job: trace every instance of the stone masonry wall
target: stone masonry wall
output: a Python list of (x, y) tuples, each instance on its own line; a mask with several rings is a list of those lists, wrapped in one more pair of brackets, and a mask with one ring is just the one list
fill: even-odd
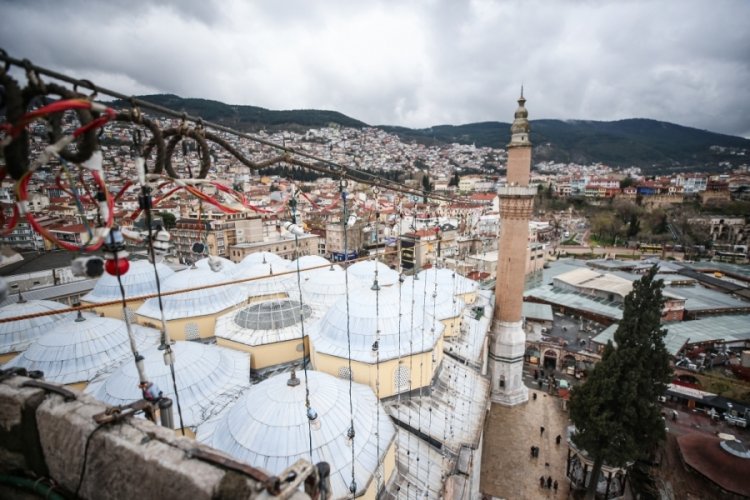
[[(86, 466), (80, 488), (80, 498), (137, 499), (141, 500), (181, 498), (204, 500), (228, 498), (275, 498), (263, 490), (262, 484), (243, 474), (191, 457), (190, 451), (199, 448), (215, 452), (189, 438), (177, 436), (172, 430), (157, 426), (144, 419), (130, 417), (119, 422), (98, 426), (91, 417), (107, 408), (86, 394), (76, 393), (77, 399), (68, 402), (60, 395), (37, 388), (22, 387), (27, 378), (16, 376), (0, 382), (0, 473), (30, 472), (39, 477), (51, 478), (67, 493), (75, 492), (82, 475), (85, 448), (88, 441)], [(285, 497), (295, 500), (310, 499), (307, 495), (296, 490)]]

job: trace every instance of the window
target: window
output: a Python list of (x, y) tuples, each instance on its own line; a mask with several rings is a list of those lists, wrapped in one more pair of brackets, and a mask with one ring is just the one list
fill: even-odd
[(196, 340), (200, 338), (199, 328), (197, 324), (192, 322), (185, 325), (185, 340), (191, 341)]
[(342, 379), (349, 380), (351, 379), (351, 370), (347, 367), (340, 367), (338, 370), (338, 377)]
[(394, 376), (395, 390), (398, 392), (409, 389), (411, 385), (409, 368), (406, 366), (400, 366), (395, 370)]

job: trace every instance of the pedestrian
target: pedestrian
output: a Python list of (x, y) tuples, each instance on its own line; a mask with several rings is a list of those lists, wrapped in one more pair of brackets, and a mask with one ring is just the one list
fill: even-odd
[(677, 420), (677, 412), (678, 411), (674, 410), (672, 412), (672, 420), (675, 421)]
[(555, 492), (556, 493), (558, 489), (558, 482), (556, 479), (553, 484), (553, 488)]
[(535, 456), (535, 446), (531, 446), (530, 450), (530, 454), (531, 458), (534, 458)]
[(561, 441), (561, 435), (558, 434), (556, 437), (556, 445), (559, 445)]
[(540, 487), (543, 488), (545, 487), (545, 480), (544, 476), (541, 476), (540, 479)]
[(534, 450), (534, 456), (536, 459), (539, 455), (539, 447), (536, 447), (535, 445)]
[(548, 476), (546, 480), (546, 485), (547, 489), (551, 489), (552, 485), (552, 480), (551, 476)]
[(533, 392), (532, 395), (533, 400), (535, 401), (537, 399), (537, 395), (536, 392)]
[(545, 429), (542, 425), (540, 428), (540, 435), (543, 435), (545, 430)]
[(538, 380), (539, 376), (539, 372), (536, 368), (534, 371), (534, 380)]

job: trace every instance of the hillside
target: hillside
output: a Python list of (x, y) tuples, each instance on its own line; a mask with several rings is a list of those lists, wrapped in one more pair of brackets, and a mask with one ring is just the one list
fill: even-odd
[[(724, 169), (722, 162), (737, 165), (750, 162), (750, 140), (654, 120), (637, 118), (609, 122), (574, 120), (531, 120), (531, 134), (535, 161), (575, 162), (585, 164), (599, 162), (614, 166), (638, 166), (648, 173), (655, 173), (685, 170), (719, 171)], [(256, 131), (262, 129), (303, 131), (309, 128), (326, 126), (332, 124), (357, 128), (369, 126), (363, 122), (334, 111), (318, 110), (294, 110), (278, 111), (252, 106), (228, 105), (217, 101), (179, 97), (168, 93), (140, 97), (146, 100), (245, 131)], [(391, 126), (378, 126), (383, 130), (398, 134), (403, 141), (436, 144), (455, 142), (480, 146), (504, 147), (508, 140), (510, 123), (482, 122), (462, 125), (441, 125), (420, 129)]]

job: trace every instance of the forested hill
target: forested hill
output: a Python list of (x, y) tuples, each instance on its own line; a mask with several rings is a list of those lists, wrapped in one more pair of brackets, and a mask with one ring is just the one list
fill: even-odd
[(218, 101), (194, 98), (184, 98), (171, 94), (157, 94), (138, 97), (150, 102), (181, 111), (245, 131), (255, 131), (263, 128), (270, 129), (300, 129), (320, 127), (334, 123), (342, 126), (360, 128), (368, 125), (363, 122), (356, 120), (336, 111), (318, 110), (286, 110), (278, 111), (254, 106), (240, 105), (229, 105)]
[[(649, 119), (628, 119), (611, 122), (591, 121), (531, 120), (531, 140), (534, 146), (534, 161), (572, 162), (584, 164), (600, 162), (614, 166), (639, 166), (650, 172), (669, 171), (690, 169), (711, 170), (722, 170), (721, 163), (726, 162), (736, 165), (750, 162), (750, 140)], [(411, 129), (400, 127), (380, 127), (398, 134), (405, 139), (429, 143), (455, 142), (473, 144), (479, 146), (504, 147), (509, 140), (510, 123), (492, 122), (484, 122), (456, 126), (442, 125), (424, 129)]]
[[(650, 173), (689, 170), (717, 171), (726, 169), (726, 163), (737, 165), (750, 162), (750, 140), (654, 120), (637, 118), (609, 122), (574, 120), (531, 120), (531, 134), (535, 161), (573, 162), (587, 164), (599, 162), (614, 166), (638, 166)], [(296, 110), (276, 111), (254, 106), (228, 105), (217, 101), (179, 97), (171, 94), (158, 94), (140, 98), (246, 131), (290, 129), (297, 131), (334, 124), (356, 128), (369, 126), (363, 122), (334, 111), (318, 110)], [(509, 123), (495, 122), (483, 122), (461, 125), (440, 125), (422, 129), (388, 126), (377, 127), (399, 135), (402, 140), (431, 144), (438, 144), (454, 142), (479, 146), (504, 147), (509, 139)]]

